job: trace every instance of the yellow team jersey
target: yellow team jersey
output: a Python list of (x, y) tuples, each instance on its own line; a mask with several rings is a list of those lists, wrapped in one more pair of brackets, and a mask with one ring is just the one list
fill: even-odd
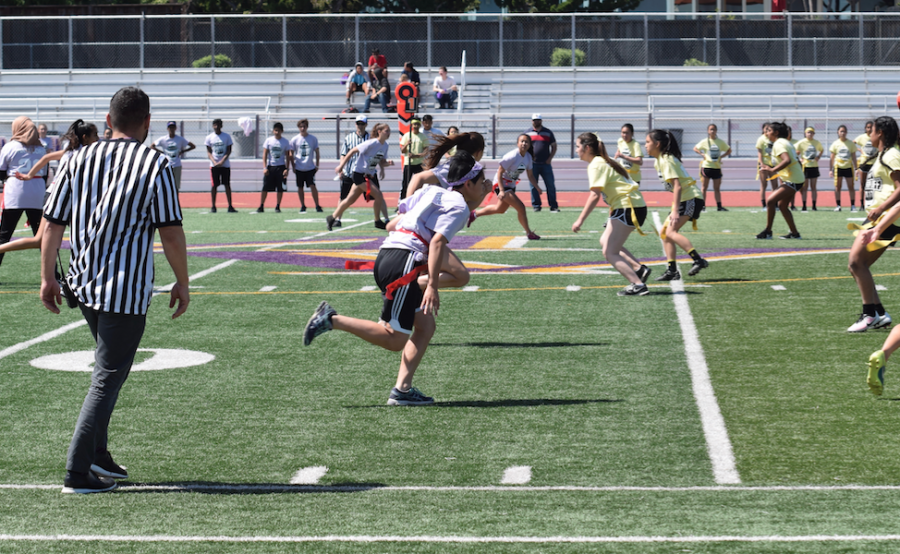
[(831, 145), (829, 151), (835, 155), (834, 168), (837, 169), (842, 169), (853, 168), (852, 154), (856, 153), (858, 149), (855, 143), (849, 140), (843, 140), (837, 139)]
[(867, 180), (865, 186), (865, 206), (867, 210), (880, 206), (895, 190), (895, 184), (890, 174), (900, 170), (900, 146), (894, 145), (881, 156), (873, 156), (871, 169), (867, 174)]
[(785, 182), (796, 184), (802, 184), (805, 180), (804, 173), (793, 145), (786, 139), (780, 138), (773, 144), (773, 166), (782, 164), (781, 154), (787, 153), (790, 159), (790, 164), (778, 172), (778, 176)]
[[(617, 144), (618, 149), (620, 153), (625, 153), (632, 157), (643, 157), (643, 153), (640, 145), (636, 140), (632, 140), (630, 143), (626, 143), (622, 138), (619, 138)], [(631, 162), (622, 158), (617, 158), (616, 161), (625, 169), (629, 172), (631, 179), (637, 183), (641, 181), (642, 177), (641, 170), (641, 166)]]
[(410, 131), (401, 137), (400, 144), (402, 148), (409, 144), (409, 151), (403, 156), (404, 160), (404, 166), (413, 165), (420, 165), (424, 162), (424, 157), (429, 145), (429, 141), (428, 136), (423, 133), (414, 134)]
[(866, 165), (872, 163), (873, 158), (879, 154), (878, 150), (872, 144), (868, 134), (863, 133), (854, 139), (854, 142), (858, 147), (860, 154), (858, 158), (858, 166)]
[(765, 135), (761, 135), (758, 139), (756, 143), (756, 149), (762, 153), (762, 160), (764, 164), (771, 166), (771, 157), (773, 144), (769, 140)]
[(637, 184), (619, 174), (600, 156), (595, 156), (587, 168), (590, 188), (600, 192), (605, 203), (609, 206), (611, 210), (615, 209), (643, 207), (647, 205), (638, 189)]
[(700, 167), (714, 169), (721, 169), (721, 156), (725, 154), (730, 149), (729, 145), (719, 138), (713, 139), (708, 138), (699, 142), (694, 148), (698, 150), (703, 154), (703, 160)]
[(817, 158), (820, 153), (824, 152), (824, 148), (818, 140), (809, 140), (805, 138), (795, 144), (795, 149), (802, 165), (805, 168), (818, 168), (818, 163)]
[(670, 154), (663, 154), (656, 158), (654, 164), (660, 179), (663, 183), (665, 188), (668, 192), (674, 192), (674, 187), (673, 180), (678, 179), (681, 186), (681, 193), (680, 202), (702, 197), (702, 193), (695, 185), (696, 181), (689, 176), (685, 170), (681, 161)]

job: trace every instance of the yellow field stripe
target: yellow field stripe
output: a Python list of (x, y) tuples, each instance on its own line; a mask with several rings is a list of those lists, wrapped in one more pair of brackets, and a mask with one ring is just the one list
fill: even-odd
[(492, 236), (483, 239), (468, 248), (468, 250), (489, 249), (502, 249), (508, 243), (516, 237), (513, 236)]

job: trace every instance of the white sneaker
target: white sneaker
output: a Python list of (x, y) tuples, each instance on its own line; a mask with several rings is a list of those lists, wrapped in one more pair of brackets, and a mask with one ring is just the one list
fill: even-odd
[(855, 206), (851, 206), (850, 211), (851, 212), (857, 212), (858, 210), (859, 209)]
[(889, 314), (885, 312), (884, 314), (876, 314), (875, 321), (873, 325), (873, 329), (879, 329), (889, 327), (892, 323), (892, 319)]
[(839, 212), (841, 211), (841, 207), (839, 206), (837, 207), (832, 211)]
[(877, 321), (876, 317), (865, 315), (867, 314), (861, 314), (857, 322), (847, 328), (847, 332), (855, 333), (858, 332), (864, 332), (870, 329), (874, 329), (875, 322)]

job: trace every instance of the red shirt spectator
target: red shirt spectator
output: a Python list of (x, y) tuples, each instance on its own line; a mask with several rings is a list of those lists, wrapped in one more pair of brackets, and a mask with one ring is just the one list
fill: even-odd
[(374, 48), (370, 57), (368, 61), (368, 65), (370, 70), (374, 70), (376, 66), (386, 70), (387, 64), (386, 57), (380, 54), (379, 48)]

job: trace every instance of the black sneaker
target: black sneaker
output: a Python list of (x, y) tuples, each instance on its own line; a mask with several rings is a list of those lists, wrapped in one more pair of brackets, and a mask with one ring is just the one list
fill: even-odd
[(281, 213), (281, 211), (280, 206), (276, 206), (274, 210), (276, 214), (277, 213)]
[(542, 207), (538, 206), (539, 207), (533, 207), (533, 212), (535, 212), (536, 213), (541, 211)]
[(649, 294), (649, 290), (646, 284), (641, 283), (639, 284), (630, 284), (625, 288), (617, 292), (617, 296), (629, 296), (636, 295), (640, 296)]
[(328, 231), (331, 231), (335, 225), (335, 219), (332, 215), (328, 215), (326, 218), (326, 222)]
[(636, 273), (639, 279), (644, 283), (648, 282), (649, 277), (652, 272), (652, 269), (645, 265), (641, 265), (641, 267)]
[(119, 465), (114, 462), (109, 451), (105, 451), (96, 453), (95, 461), (91, 466), (91, 470), (98, 475), (115, 479), (127, 479), (128, 475), (125, 467)]
[(406, 392), (401, 391), (395, 387), (391, 392), (387, 404), (394, 406), (419, 405), (429, 405), (434, 403), (433, 397), (426, 396), (413, 386)]
[(773, 238), (773, 234), (771, 230), (764, 230), (757, 235), (756, 234), (756, 238), (760, 240), (770, 240)]
[(338, 219), (333, 221), (333, 227), (337, 227), (338, 228), (342, 227), (342, 224), (340, 219)]
[(238, 211), (236, 209), (231, 206), (230, 205), (226, 213), (238, 213)]
[(789, 233), (789, 234), (778, 237), (781, 239), (800, 239), (802, 238), (800, 234), (798, 233)]
[(114, 490), (117, 486), (116, 482), (110, 478), (97, 476), (92, 470), (85, 473), (80, 473), (67, 471), (64, 481), (64, 486), (61, 492), (67, 494), (83, 494), (103, 492)]
[(694, 261), (694, 262), (691, 268), (688, 272), (688, 276), (693, 276), (700, 272), (703, 269), (708, 268), (709, 264), (707, 260), (701, 258), (701, 259)]
[(376, 220), (374, 224), (375, 228), (383, 230), (386, 229), (386, 224), (384, 221), (380, 220)]
[(672, 270), (671, 268), (667, 268), (666, 272), (656, 279), (657, 282), (664, 281), (681, 280), (681, 275), (678, 270)]
[(722, 207), (717, 207), (717, 211), (720, 212), (727, 212), (728, 210), (726, 208)]
[(210, 210), (210, 213), (217, 213), (217, 211), (216, 207), (212, 207)]
[(264, 209), (263, 207), (259, 207), (256, 211), (255, 213), (264, 213)]
[(299, 211), (299, 213), (306, 213), (306, 207), (304, 206), (302, 206)]
[(550, 208), (550, 213), (560, 213), (560, 212), (559, 208)]
[(309, 320), (304, 330), (303, 339), (303, 343), (306, 347), (311, 343), (314, 338), (324, 333), (333, 329), (331, 318), (337, 313), (327, 302), (322, 301), (314, 313)]
[(316, 206), (315, 211), (322, 214), (323, 210), (320, 206)]

